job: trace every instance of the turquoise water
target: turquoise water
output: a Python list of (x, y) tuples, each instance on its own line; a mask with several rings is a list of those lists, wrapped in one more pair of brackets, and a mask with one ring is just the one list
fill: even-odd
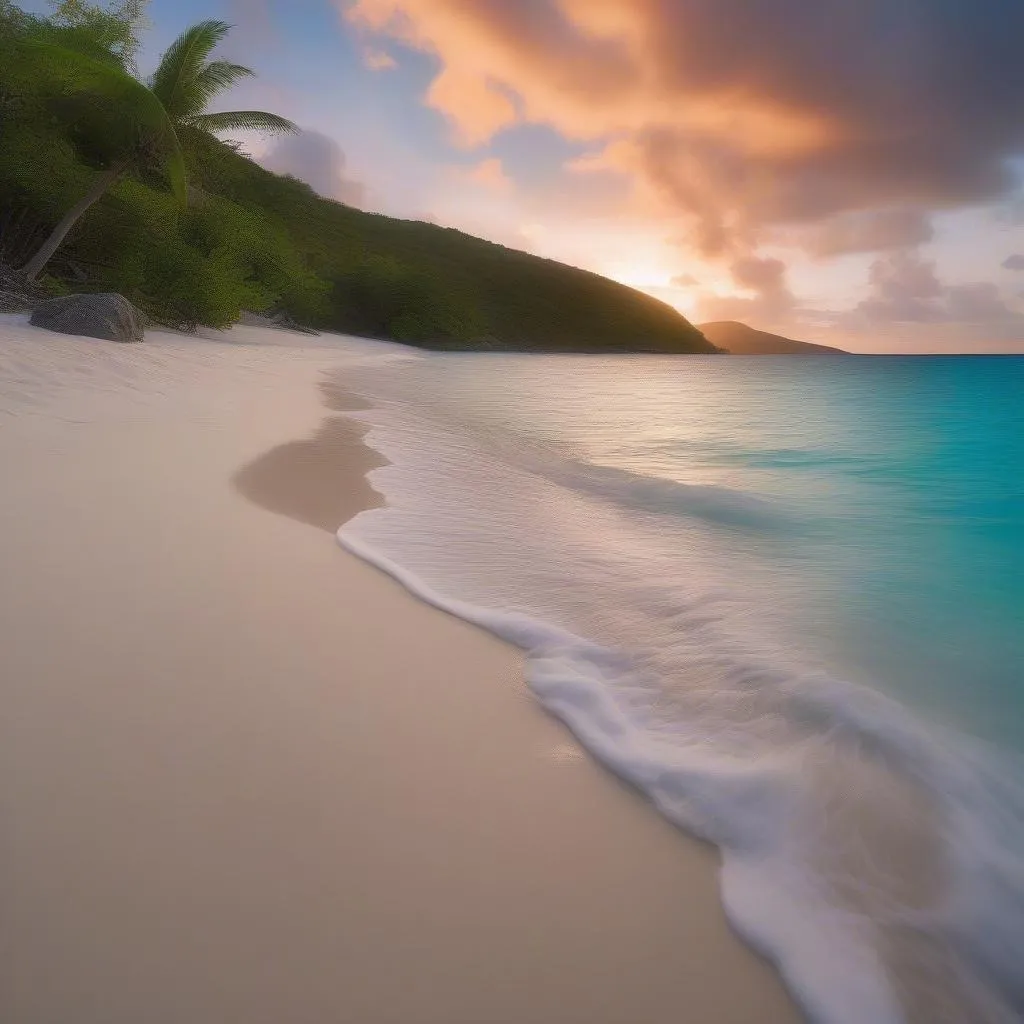
[(415, 592), (523, 646), (534, 692), (603, 763), (638, 786), (668, 818), (723, 848), (723, 900), (737, 929), (774, 959), (814, 1020), (1024, 1020), (1024, 972), (1012, 950), (1024, 945), (1024, 358), (861, 358), (615, 357), (420, 355), (345, 370), (340, 382), (371, 400), (369, 441), (392, 461), (372, 476), (389, 507), (364, 513), (341, 531), (342, 542), (404, 580)]

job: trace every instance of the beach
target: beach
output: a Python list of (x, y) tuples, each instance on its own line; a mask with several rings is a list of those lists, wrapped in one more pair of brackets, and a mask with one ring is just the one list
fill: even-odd
[(727, 925), (716, 884), (717, 852), (673, 828), (636, 793), (592, 761), (526, 689), (520, 651), (423, 603), (339, 546), (334, 531), (355, 514), (382, 501), (363, 476), (384, 460), (361, 444), (362, 429), (322, 393), (326, 374), (391, 350), (368, 342), (247, 327), (201, 338), (150, 331), (144, 345), (126, 346), (39, 331), (17, 316), (0, 317), (0, 466), (6, 486), (0, 512), (0, 666), (5, 710), (0, 727), (0, 803), (4, 832), (0, 1018), (9, 1024), (75, 1023), (418, 1024), (621, 1024), (782, 1022), (800, 1019), (771, 967), (739, 941)]

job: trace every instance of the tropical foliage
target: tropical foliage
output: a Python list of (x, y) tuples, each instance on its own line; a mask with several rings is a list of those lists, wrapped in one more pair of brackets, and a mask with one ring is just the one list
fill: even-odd
[(252, 72), (213, 54), (229, 27), (213, 20), (191, 27), (170, 47), (153, 76), (143, 83), (135, 68), (145, 0), (120, 0), (108, 6), (65, 0), (48, 19), (27, 15), (7, 0), (0, 0), (0, 260), (27, 266), (77, 205), (104, 186), (74, 220), (44, 270), (50, 288), (120, 291), (160, 322), (181, 326), (228, 326), (245, 309), (261, 312), (281, 311), (312, 326), (439, 347), (528, 348), (571, 351), (709, 351), (708, 343), (681, 315), (659, 301), (600, 277), (427, 223), (403, 221), (361, 211), (319, 196), (305, 183), (264, 170), (219, 136), (241, 130), (288, 131), (291, 123), (261, 111), (212, 112), (217, 95)]
[[(143, 173), (156, 167), (164, 172), (179, 202), (186, 200), (186, 174), (183, 147), (199, 157), (217, 141), (214, 132), (240, 129), (270, 132), (293, 132), (296, 126), (282, 117), (259, 111), (209, 112), (207, 108), (217, 95), (253, 73), (248, 67), (208, 58), (230, 29), (225, 22), (206, 20), (187, 29), (165, 53), (150, 81), (143, 83), (133, 73), (138, 43), (133, 31), (142, 14), (142, 0), (122, 0), (120, 7), (106, 12), (78, 0), (64, 0), (53, 18), (24, 33), (22, 45), (26, 60), (45, 72), (47, 86), (93, 102), (85, 112), (86, 124), (108, 152), (104, 167), (78, 202), (73, 205), (24, 267), (30, 281), (41, 271), (82, 215), (128, 172)], [(108, 101), (102, 113), (95, 110), (96, 99)]]

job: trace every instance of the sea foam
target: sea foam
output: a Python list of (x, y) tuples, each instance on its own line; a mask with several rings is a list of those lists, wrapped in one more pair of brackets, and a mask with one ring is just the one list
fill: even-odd
[[(415, 595), (524, 649), (531, 690), (597, 760), (638, 789), (670, 821), (720, 847), (722, 903), (737, 932), (774, 962), (811, 1019), (829, 1024), (884, 1024), (903, 1020), (1009, 1022), (1024, 1017), (1024, 986), (1014, 952), (1024, 945), (1024, 777), (1018, 757), (913, 712), (878, 689), (844, 679), (825, 658), (808, 658), (773, 607), (790, 601), (792, 581), (773, 573), (773, 557), (807, 508), (789, 509), (755, 479), (675, 480), (662, 461), (615, 467), (599, 464), (587, 442), (601, 433), (591, 422), (566, 441), (555, 423), (548, 444), (535, 428), (539, 407), (489, 418), (464, 359), (430, 357), (346, 374), (345, 382), (374, 404), (354, 415), (369, 426), (368, 441), (391, 461), (370, 475), (389, 505), (362, 513), (339, 531), (341, 545), (396, 578)], [(543, 397), (560, 401), (556, 385)]]

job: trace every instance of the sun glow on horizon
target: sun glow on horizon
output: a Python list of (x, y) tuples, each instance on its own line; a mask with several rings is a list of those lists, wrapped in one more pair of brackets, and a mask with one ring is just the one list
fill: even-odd
[(671, 306), (686, 317), (691, 320), (697, 311), (697, 299), (689, 289), (682, 289), (674, 286), (662, 287), (638, 287), (637, 289)]
[(712, 295), (716, 298), (739, 297), (739, 293), (720, 272), (707, 273), (702, 271), (700, 281), (693, 275), (679, 273), (678, 267), (673, 271), (667, 270), (663, 261), (652, 259), (605, 263), (597, 270), (604, 276), (649, 295), (671, 306), (690, 320), (698, 316), (701, 299)]
[(618, 263), (608, 264), (600, 270), (602, 274), (618, 282), (637, 289), (658, 288), (670, 288), (672, 276), (661, 266), (652, 262), (645, 263), (637, 261), (624, 261)]

